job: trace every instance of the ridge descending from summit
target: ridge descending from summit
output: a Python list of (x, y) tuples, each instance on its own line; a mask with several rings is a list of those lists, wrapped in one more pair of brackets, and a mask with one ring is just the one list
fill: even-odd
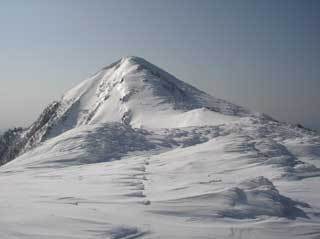
[(176, 78), (172, 75), (140, 57), (129, 56), (124, 57), (108, 66), (103, 68), (92, 76), (65, 93), (59, 101), (55, 101), (46, 108), (35, 122), (28, 128), (19, 133), (12, 144), (3, 145), (3, 157), (1, 161), (6, 162), (11, 160), (18, 155), (25, 152), (48, 139), (55, 137), (67, 131), (83, 125), (87, 125), (114, 122), (119, 122), (134, 128), (176, 128), (193, 126), (216, 125), (235, 120), (239, 117), (249, 116), (266, 118), (266, 116), (254, 114), (244, 108), (214, 97)]

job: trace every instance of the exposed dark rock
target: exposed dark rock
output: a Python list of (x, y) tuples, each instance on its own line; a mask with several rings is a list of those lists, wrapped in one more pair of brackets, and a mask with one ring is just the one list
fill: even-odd
[(12, 160), (28, 149), (33, 147), (43, 140), (45, 136), (50, 130), (52, 126), (52, 120), (56, 115), (57, 110), (60, 106), (60, 102), (54, 102), (48, 106), (42, 113), (38, 119), (27, 129), (19, 128), (10, 129), (0, 136), (0, 166)]

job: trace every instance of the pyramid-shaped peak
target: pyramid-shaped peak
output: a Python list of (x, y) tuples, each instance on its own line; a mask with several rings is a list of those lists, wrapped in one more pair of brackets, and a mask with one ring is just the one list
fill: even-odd
[(143, 58), (138, 56), (125, 56), (121, 58), (121, 61), (125, 61), (128, 60), (131, 61), (129, 60), (136, 61), (147, 61)]
[(140, 57), (134, 56), (126, 56), (104, 68), (86, 80), (66, 92), (60, 100), (49, 105), (24, 134), (22, 151), (27, 150), (46, 140), (57, 136), (67, 131), (84, 125), (103, 124), (114, 122), (121, 123), (136, 128), (175, 128), (225, 124), (244, 116), (252, 116), (251, 112), (244, 108), (214, 97), (178, 79), (155, 65)]
[[(112, 96), (117, 95), (122, 103), (125, 103), (125, 107), (135, 105), (143, 105), (143, 111), (149, 111), (147, 105), (152, 105), (152, 110), (158, 109), (158, 111), (163, 111), (165, 107), (175, 110), (180, 110), (185, 111), (194, 109), (205, 108), (224, 114), (231, 115), (246, 115), (249, 113), (246, 109), (217, 98), (211, 96), (185, 82), (178, 79), (174, 76), (164, 70), (141, 57), (137, 56), (124, 56), (112, 64), (106, 67), (87, 82), (86, 91), (90, 90), (100, 97), (110, 100)], [(73, 96), (68, 98), (78, 98), (78, 95), (83, 95), (84, 91), (79, 92), (77, 86), (75, 91), (71, 90), (72, 94), (66, 94)], [(98, 106), (102, 105), (101, 100)], [(133, 103), (132, 99), (137, 100)], [(95, 89), (98, 84), (98, 90)]]
[(138, 65), (142, 67), (147, 68), (151, 66), (155, 67), (154, 65), (143, 58), (142, 57), (134, 56), (125, 56), (123, 57), (122, 57), (118, 60), (111, 64), (107, 65), (101, 69), (103, 70), (107, 70), (114, 67), (119, 68), (122, 66), (124, 66), (125, 69), (126, 67), (127, 66)]

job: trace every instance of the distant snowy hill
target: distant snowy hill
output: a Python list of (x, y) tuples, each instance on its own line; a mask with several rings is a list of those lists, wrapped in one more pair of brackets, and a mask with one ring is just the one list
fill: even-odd
[(5, 164), (0, 169), (1, 196), (0, 201), (0, 231), (3, 238), (220, 238), (320, 238), (320, 194), (317, 190), (320, 185), (320, 137), (317, 133), (300, 127), (278, 122), (263, 114), (259, 114), (209, 95), (185, 83), (141, 58), (135, 57), (125, 57), (103, 69), (65, 94), (60, 101), (52, 103), (28, 129), (19, 128), (6, 132), (0, 139), (0, 161)]

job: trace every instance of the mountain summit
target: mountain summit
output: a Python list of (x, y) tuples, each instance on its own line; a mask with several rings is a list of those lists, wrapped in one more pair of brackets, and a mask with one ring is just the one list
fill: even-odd
[(64, 132), (82, 125), (87, 125), (112, 122), (117, 122), (132, 126), (134, 128), (172, 128), (220, 124), (241, 117), (253, 115), (251, 112), (241, 107), (211, 96), (176, 78), (158, 67), (139, 57), (131, 56), (125, 57), (102, 69), (91, 77), (65, 93), (60, 101), (54, 102), (47, 107), (36, 121), (26, 130), (17, 130), (9, 133), (11, 144), (7, 145), (3, 144), (0, 148), (0, 161), (6, 162), (46, 140), (59, 135)]
[[(181, 126), (186, 126), (204, 124), (197, 118), (211, 117), (210, 113), (205, 113), (205, 111), (212, 112), (213, 114), (211, 118), (216, 116), (214, 112), (225, 115), (238, 116), (244, 116), (250, 113), (243, 108), (213, 97), (177, 79), (173, 76), (139, 57), (125, 57), (120, 60), (103, 69), (90, 78), (69, 91), (64, 95), (57, 108), (57, 117), (60, 120), (55, 119), (54, 126), (51, 131), (54, 136), (66, 130), (80, 125), (111, 122), (121, 122), (136, 128), (145, 127), (158, 127), (173, 128)], [(186, 117), (191, 119), (189, 121), (181, 120)], [(187, 114), (193, 110), (192, 114)]]
[(185, 83), (141, 58), (135, 57), (125, 57), (101, 70), (88, 79), (64, 94), (60, 101), (54, 102), (46, 108), (37, 120), (28, 129), (16, 128), (8, 131), (0, 137), (0, 173), (1, 196), (0, 201), (0, 230), (2, 238), (52, 238), (71, 239), (106, 238), (116, 239), (135, 238), (308, 238), (319, 238), (320, 208), (319, 180), (320, 176), (320, 136), (315, 132), (293, 125), (276, 121), (265, 115), (259, 114), (209, 95)]
[[(202, 117), (204, 110), (220, 113), (224, 115), (241, 116), (247, 115), (250, 113), (243, 108), (211, 96), (177, 79), (173, 76), (141, 58), (135, 57), (125, 57), (120, 60), (107, 67), (104, 68), (89, 79), (67, 92), (63, 97), (60, 103), (59, 112), (59, 116), (64, 115), (64, 122), (60, 122), (59, 129), (55, 129), (57, 132), (52, 131), (54, 135), (58, 134), (62, 130), (72, 128), (78, 125), (111, 122), (121, 122), (136, 127), (161, 127), (172, 128), (180, 126), (198, 125), (202, 123), (192, 116)], [(180, 120), (185, 117), (191, 118), (189, 123)], [(192, 114), (188, 115), (185, 113), (193, 110), (197, 110)]]

